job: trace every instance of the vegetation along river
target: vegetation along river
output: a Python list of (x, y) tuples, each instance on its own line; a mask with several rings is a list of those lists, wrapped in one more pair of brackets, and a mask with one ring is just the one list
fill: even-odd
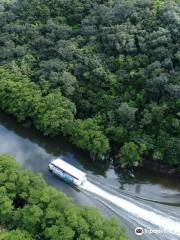
[[(0, 155), (5, 153), (13, 155), (19, 162), (22, 162), (24, 168), (31, 169), (36, 172), (41, 172), (47, 182), (59, 190), (64, 192), (73, 199), (76, 203), (86, 205), (98, 207), (106, 216), (111, 216), (115, 215), (128, 229), (130, 236), (134, 239), (176, 239), (180, 239), (179, 231), (180, 219), (180, 187), (179, 180), (156, 173), (148, 171), (144, 169), (135, 171), (129, 171), (125, 170), (117, 173), (112, 166), (104, 163), (94, 165), (87, 155), (78, 150), (64, 139), (59, 137), (57, 138), (48, 138), (44, 137), (35, 130), (24, 128), (18, 124), (14, 118), (1, 112), (0, 115)], [(89, 182), (84, 188), (78, 191), (63, 182), (51, 174), (48, 170), (48, 164), (50, 159), (60, 157), (69, 163), (86, 172)], [(140, 237), (135, 235), (134, 229), (140, 225), (145, 230), (149, 229), (153, 230), (157, 230), (156, 233), (145, 233)], [(161, 232), (157, 232), (164, 226), (167, 231)], [(175, 230), (177, 233), (172, 232)]]

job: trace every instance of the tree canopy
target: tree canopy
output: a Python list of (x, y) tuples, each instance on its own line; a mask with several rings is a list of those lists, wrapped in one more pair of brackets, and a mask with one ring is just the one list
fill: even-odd
[[(82, 1), (62, 0), (18, 0), (0, 5), (0, 52), (1, 78), (0, 107), (13, 114), (21, 121), (32, 119), (35, 126), (45, 134), (53, 136), (61, 133), (68, 136), (74, 144), (83, 149), (89, 151), (92, 157), (103, 159), (111, 154), (119, 165), (136, 165), (146, 158), (176, 166), (180, 164), (179, 150), (180, 146), (180, 30), (180, 2), (176, 0), (133, 0), (86, 0)], [(132, 148), (135, 156), (129, 156)]]

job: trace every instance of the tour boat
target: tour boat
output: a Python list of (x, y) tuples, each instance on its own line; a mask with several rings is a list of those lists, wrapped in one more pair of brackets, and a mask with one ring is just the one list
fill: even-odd
[(66, 182), (74, 185), (79, 186), (83, 184), (86, 180), (86, 174), (75, 167), (69, 164), (61, 159), (57, 158), (59, 159), (52, 160), (49, 164), (49, 170), (58, 176)]

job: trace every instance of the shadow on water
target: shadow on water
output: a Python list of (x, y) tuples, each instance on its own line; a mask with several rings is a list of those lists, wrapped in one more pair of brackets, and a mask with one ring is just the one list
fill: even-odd
[[(172, 177), (174, 176), (168, 176), (161, 173), (156, 173), (152, 171), (145, 168), (141, 168), (134, 170), (135, 169), (128, 170), (122, 169), (120, 172), (115, 170), (116, 174), (118, 175), (118, 179), (120, 184), (120, 188), (123, 189), (124, 189), (123, 185), (126, 184), (137, 184), (139, 187), (139, 184), (158, 184), (164, 187), (173, 189), (178, 190), (180, 191), (180, 180), (177, 178)], [(137, 192), (141, 191), (140, 190), (138, 186), (137, 188)]]
[[(53, 156), (63, 156), (63, 157), (67, 162), (71, 163), (76, 166), (82, 168), (87, 171), (91, 171), (93, 174), (105, 176), (105, 172), (106, 172), (109, 166), (108, 163), (102, 162), (96, 162), (92, 163), (92, 160), (91, 160), (89, 155), (85, 152), (80, 150), (68, 141), (68, 139), (64, 137), (60, 136), (54, 137), (52, 138), (44, 136), (33, 128), (28, 128), (22, 127), (21, 123), (17, 123), (17, 121), (12, 115), (8, 115), (0, 111), (0, 124), (2, 125), (10, 131), (14, 132), (16, 134), (25, 140), (27, 139), (28, 140), (46, 150), (47, 153)], [(78, 161), (75, 160), (78, 159)]]

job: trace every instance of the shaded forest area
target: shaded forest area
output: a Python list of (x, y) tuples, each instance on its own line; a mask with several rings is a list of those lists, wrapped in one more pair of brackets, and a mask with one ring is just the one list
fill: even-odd
[(63, 134), (69, 137), (72, 142), (80, 148), (88, 151), (93, 159), (104, 159), (113, 156), (116, 164), (124, 167), (129, 166), (138, 166), (145, 158), (178, 167), (180, 163), (180, 12), (180, 1), (146, 0), (55, 0), (18, 0), (14, 3), (0, 3), (0, 107), (16, 116), (19, 121), (32, 121), (35, 127), (47, 135), (53, 136), (59, 134)]

